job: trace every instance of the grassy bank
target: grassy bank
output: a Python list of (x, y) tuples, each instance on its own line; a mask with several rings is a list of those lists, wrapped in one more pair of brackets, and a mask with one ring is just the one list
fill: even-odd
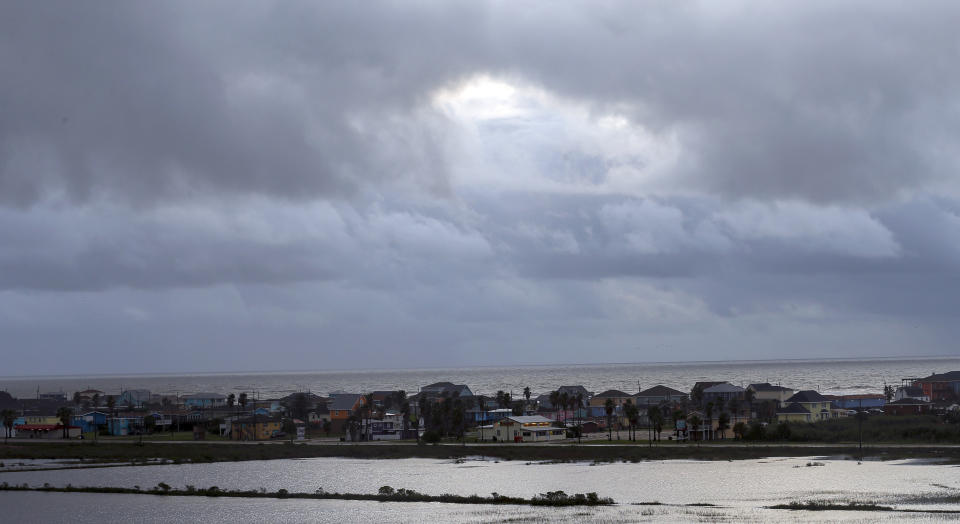
[(0, 491), (28, 491), (70, 493), (130, 494), (139, 495), (209, 497), (341, 500), (354, 500), (384, 502), (439, 502), (461, 504), (479, 504), (549, 506), (597, 506), (614, 504), (613, 499), (600, 497), (595, 493), (577, 494), (569, 495), (561, 491), (543, 493), (530, 498), (504, 496), (494, 493), (487, 497), (476, 495), (465, 496), (449, 494), (429, 495), (406, 489), (395, 489), (389, 486), (382, 486), (377, 494), (327, 492), (321, 489), (313, 493), (297, 493), (281, 489), (275, 492), (248, 490), (223, 490), (215, 486), (207, 488), (197, 488), (189, 486), (185, 489), (174, 489), (162, 483), (151, 489), (108, 487), (55, 487), (48, 485), (34, 487), (26, 484), (10, 485), (4, 482), (0, 486)]
[[(862, 434), (865, 442), (876, 443), (960, 443), (960, 424), (949, 424), (934, 416), (869, 416), (862, 423)], [(810, 423), (791, 423), (789, 441), (794, 442), (808, 442), (829, 443), (858, 441), (861, 429), (859, 423), (853, 416)]]
[[(0, 460), (31, 459), (70, 459), (94, 462), (144, 462), (149, 459), (164, 459), (174, 462), (207, 462), (306, 458), (339, 457), (371, 459), (421, 458), (452, 459), (469, 456), (483, 456), (501, 460), (544, 461), (633, 461), (679, 459), (712, 460), (754, 459), (769, 457), (851, 455), (856, 453), (856, 445), (819, 446), (815, 447), (782, 445), (744, 446), (678, 445), (648, 447), (637, 445), (562, 445), (540, 446), (506, 444), (497, 446), (369, 445), (315, 445), (280, 443), (260, 444), (206, 443), (101, 443), (76, 442), (37, 443), (14, 442), (0, 446)], [(864, 449), (865, 456), (883, 459), (934, 458), (960, 464), (960, 448), (940, 448), (897, 446), (871, 446)]]

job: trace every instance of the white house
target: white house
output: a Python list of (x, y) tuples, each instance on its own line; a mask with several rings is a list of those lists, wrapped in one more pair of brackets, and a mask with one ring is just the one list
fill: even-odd
[(383, 415), (382, 419), (365, 419), (361, 421), (360, 435), (366, 435), (367, 440), (400, 440), (404, 438), (408, 438), (415, 437), (412, 430), (408, 430), (409, 435), (404, 435), (403, 425), (404, 419), (402, 413), (388, 412)]
[(494, 438), (498, 441), (529, 442), (536, 442), (562, 440), (566, 438), (565, 429), (553, 426), (552, 421), (542, 416), (512, 416), (496, 421), (493, 425)]

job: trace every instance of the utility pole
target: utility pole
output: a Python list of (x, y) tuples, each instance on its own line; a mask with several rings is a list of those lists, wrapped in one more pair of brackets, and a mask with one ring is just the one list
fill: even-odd
[(860, 460), (862, 463), (863, 457), (862, 427), (863, 418), (865, 417), (862, 406), (862, 398), (859, 401), (859, 409), (857, 414), (858, 422), (859, 444), (859, 448)]

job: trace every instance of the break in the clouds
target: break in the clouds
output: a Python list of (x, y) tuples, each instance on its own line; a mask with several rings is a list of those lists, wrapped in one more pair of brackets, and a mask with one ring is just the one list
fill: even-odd
[(428, 2), (418, 3), (211, 2), (115, 3), (94, 2), (9, 3), (0, 9), (0, 326), (7, 355), (0, 375), (79, 372), (321, 368), (925, 354), (952, 354), (959, 331), (951, 316), (960, 306), (960, 186), (957, 175), (960, 128), (960, 40), (954, 28), (960, 8), (952, 3), (847, 2), (521, 3)]

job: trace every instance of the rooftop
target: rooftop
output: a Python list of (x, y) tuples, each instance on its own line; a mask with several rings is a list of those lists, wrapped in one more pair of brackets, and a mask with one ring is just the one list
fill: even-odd
[(737, 386), (725, 382), (714, 385), (703, 390), (703, 393), (707, 394), (716, 393), (741, 393), (745, 391), (745, 389), (741, 387)]
[(763, 391), (768, 392), (772, 392), (793, 391), (789, 388), (777, 385), (773, 385), (769, 383), (757, 383), (755, 384), (751, 384), (747, 387), (753, 390), (759, 392)]
[(632, 396), (632, 395), (619, 390), (611, 389), (598, 394), (593, 398), (616, 397), (628, 397)]
[(352, 410), (363, 395), (357, 394), (351, 394), (348, 393), (344, 394), (339, 394), (335, 395), (332, 401), (328, 406), (328, 410)]
[(651, 396), (655, 396), (659, 397), (664, 396), (680, 396), (687, 395), (687, 393), (680, 391), (661, 385), (657, 385), (640, 392), (635, 395), (638, 397)]
[(924, 378), (920, 379), (920, 381), (925, 382), (947, 382), (960, 381), (960, 371), (951, 371), (946, 373), (936, 374), (936, 373)]
[(829, 400), (815, 390), (802, 390), (790, 397), (786, 402), (791, 403), (803, 403), (826, 402)]
[(515, 416), (507, 417), (506, 420), (510, 420), (521, 424), (542, 423), (552, 423), (553, 421), (542, 416), (536, 415), (531, 416)]

